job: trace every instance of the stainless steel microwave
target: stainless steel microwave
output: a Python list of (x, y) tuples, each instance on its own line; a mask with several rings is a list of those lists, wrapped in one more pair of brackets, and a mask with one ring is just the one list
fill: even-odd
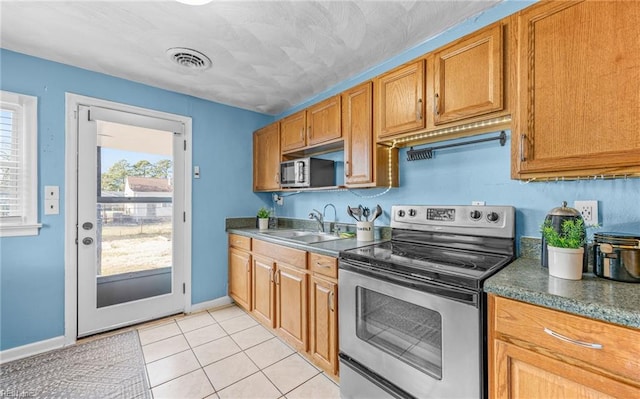
[(285, 161), (280, 163), (280, 184), (282, 188), (303, 188), (312, 187), (335, 186), (335, 165), (334, 161), (315, 158), (302, 158), (293, 160)]

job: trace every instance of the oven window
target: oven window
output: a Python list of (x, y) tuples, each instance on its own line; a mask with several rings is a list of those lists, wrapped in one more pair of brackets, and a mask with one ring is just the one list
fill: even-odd
[(358, 338), (386, 352), (400, 360), (438, 379), (442, 379), (442, 323), (441, 316), (438, 312), (361, 287), (356, 287), (357, 296), (356, 333)]

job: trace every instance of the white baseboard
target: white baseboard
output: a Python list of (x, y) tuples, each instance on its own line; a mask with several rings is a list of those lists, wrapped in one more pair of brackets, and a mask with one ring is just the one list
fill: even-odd
[(191, 305), (189, 313), (194, 313), (196, 312), (213, 308), (225, 306), (230, 304), (234, 301), (228, 296), (224, 296), (210, 301), (202, 302), (195, 304)]
[(63, 347), (65, 343), (65, 337), (63, 336), (53, 338), (9, 349), (0, 352), (0, 364), (38, 354)]

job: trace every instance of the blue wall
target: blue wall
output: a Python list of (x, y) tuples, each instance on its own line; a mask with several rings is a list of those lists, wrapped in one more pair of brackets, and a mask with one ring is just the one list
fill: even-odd
[[(0, 89), (38, 97), (38, 122), (39, 126), (38, 149), (38, 186), (41, 194), (44, 185), (60, 185), (61, 209), (64, 205), (65, 181), (65, 92), (69, 92), (192, 117), (193, 137), (193, 164), (201, 166), (201, 178), (193, 181), (193, 203), (192, 260), (192, 304), (226, 296), (227, 267), (224, 219), (230, 216), (242, 216), (253, 213), (262, 203), (259, 196), (252, 193), (252, 131), (273, 120), (272, 116), (263, 115), (61, 64), (48, 61), (5, 50), (0, 50)], [(39, 204), (39, 219), (44, 225), (38, 236), (0, 238), (0, 350), (6, 349), (64, 335), (64, 230), (65, 208), (59, 215), (43, 216), (41, 198)]]
[[(372, 208), (379, 203), (384, 210), (384, 216), (376, 220), (376, 225), (389, 225), (389, 213), (391, 205), (402, 204), (469, 204), (473, 201), (485, 201), (489, 205), (514, 205), (517, 210), (517, 221), (516, 232), (518, 237), (527, 236), (539, 237), (539, 226), (550, 209), (560, 206), (564, 199), (572, 206), (574, 200), (599, 200), (599, 217), (602, 227), (597, 231), (633, 231), (640, 235), (640, 211), (637, 204), (640, 199), (640, 179), (593, 180), (540, 182), (525, 182), (510, 179), (510, 135), (504, 148), (496, 141), (435, 151), (433, 159), (410, 162), (406, 161), (406, 148), (399, 151), (400, 186), (379, 197), (371, 198), (360, 198), (385, 192), (385, 189), (355, 190), (336, 192), (303, 192), (299, 194), (284, 193), (284, 206), (275, 206), (277, 216), (305, 218), (313, 208), (322, 211), (325, 204), (332, 203), (336, 206), (339, 222), (354, 222), (346, 213), (346, 205), (355, 206), (359, 204)], [(337, 160), (339, 169), (343, 169), (342, 152), (331, 155), (331, 159)], [(327, 208), (327, 221), (333, 220), (333, 211)], [(466, 140), (460, 139), (436, 143), (442, 145)], [(492, 137), (497, 133), (491, 133), (474, 138)]]

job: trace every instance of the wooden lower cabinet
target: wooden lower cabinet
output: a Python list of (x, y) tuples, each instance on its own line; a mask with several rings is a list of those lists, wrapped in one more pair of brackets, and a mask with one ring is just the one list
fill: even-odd
[(310, 322), (309, 327), (310, 343), (309, 354), (316, 365), (320, 367), (330, 374), (337, 374), (338, 370), (338, 335), (337, 282), (315, 276), (310, 277), (310, 287), (309, 292), (310, 296), (309, 317)]
[(235, 300), (238, 305), (249, 311), (251, 310), (251, 244), (252, 238), (233, 234), (229, 234), (228, 239), (229, 246), (228, 255), (228, 293), (231, 298)]
[(278, 262), (276, 276), (276, 304), (277, 314), (275, 327), (282, 337), (299, 351), (307, 351), (307, 272)]
[(229, 250), (229, 296), (235, 300), (237, 304), (247, 310), (251, 310), (251, 257), (250, 253), (231, 247)]
[(640, 330), (632, 329), (495, 296), (489, 294), (489, 393), (491, 398), (527, 399), (548, 398), (640, 398)]
[(275, 262), (271, 259), (260, 256), (253, 254), (252, 279), (252, 314), (262, 323), (272, 328), (275, 326), (275, 286), (274, 282)]

